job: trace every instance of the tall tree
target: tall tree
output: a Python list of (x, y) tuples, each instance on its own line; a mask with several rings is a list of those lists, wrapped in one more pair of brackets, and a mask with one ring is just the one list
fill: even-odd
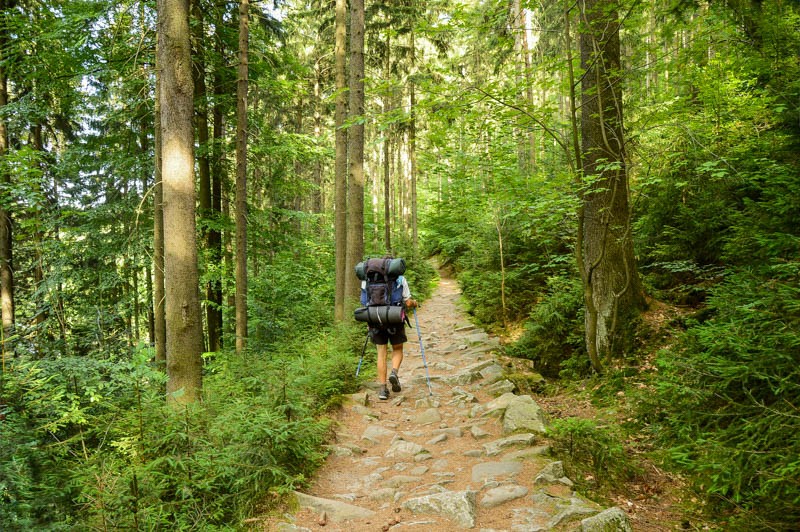
[[(213, 119), (212, 169), (211, 184), (211, 216), (214, 222), (208, 232), (207, 245), (210, 263), (220, 265), (217, 271), (225, 270), (220, 264), (224, 261), (222, 234), (218, 224), (222, 217), (222, 183), (227, 180), (227, 173), (225, 142), (225, 114), (223, 108), (224, 93), (223, 78), (223, 63), (224, 51), (222, 10), (217, 9), (215, 23), (215, 44), (216, 60), (213, 77), (214, 94), (212, 115)], [(223, 299), (221, 274), (215, 274), (209, 280), (206, 290), (208, 305), (207, 315), (209, 334), (209, 350), (215, 351), (223, 347)]]
[(364, 43), (365, 17), (364, 0), (350, 0), (350, 71), (349, 116), (351, 125), (349, 130), (348, 139), (349, 172), (348, 189), (347, 263), (346, 269), (350, 274), (346, 276), (345, 298), (358, 299), (360, 283), (350, 270), (364, 256), (364, 190), (365, 186), (364, 159), (364, 114), (365, 106), (364, 83)]
[(156, 67), (155, 80), (154, 131), (154, 168), (153, 231), (153, 301), (155, 360), (159, 364), (165, 364), (167, 350), (166, 337), (165, 286), (164, 263), (164, 238), (162, 148), (161, 113), (161, 78), (160, 69)]
[(347, 4), (346, 0), (336, 0), (335, 15), (335, 77), (336, 93), (335, 116), (335, 266), (335, 317), (336, 321), (343, 321), (345, 314), (345, 301), (346, 279), (349, 272), (347, 266), (347, 149), (348, 133), (344, 126), (347, 113), (346, 56), (346, 31)]
[[(11, 204), (8, 194), (4, 193), (0, 198), (0, 312), (2, 316), (2, 342), (0, 356), (5, 357), (11, 345), (8, 341), (13, 333), (15, 320), (14, 303), (13, 248)], [(4, 58), (8, 39), (5, 24), (0, 21), (0, 186), (7, 191), (10, 184), (10, 175), (6, 167), (1, 161), (6, 157), (9, 147), (9, 135), (4, 110), (8, 103), (8, 80)], [(7, 6), (7, 0), (0, 0), (0, 17), (5, 17)]]
[[(193, 21), (192, 49), (195, 104), (195, 125), (198, 148), (197, 166), (199, 181), (199, 212), (202, 222), (201, 228), (205, 246), (207, 269), (216, 270), (213, 238), (210, 234), (214, 219), (211, 174), (208, 103), (206, 81), (206, 65), (204, 49), (205, 43), (205, 28), (203, 10), (199, 0), (191, 0), (191, 14)], [(213, 352), (219, 350), (220, 310), (214, 301), (213, 280), (207, 280), (206, 285), (206, 293), (205, 310), (208, 335), (207, 350)]]
[(193, 113), (193, 85), (191, 65), (188, 1), (183, 0), (158, 0), (158, 66), (162, 76), (160, 86), (161, 112), (164, 233), (170, 235), (165, 241), (165, 275), (168, 394), (168, 400), (175, 406), (199, 400), (202, 384), (202, 360), (203, 336), (198, 284), (199, 280), (196, 244)]
[(586, 336), (586, 344), (593, 368), (602, 372), (603, 359), (610, 357), (626, 338), (631, 321), (646, 305), (634, 257), (630, 218), (629, 193), (623, 126), (619, 28), (616, 0), (583, 0), (580, 4), (581, 26), (580, 41), (581, 63), (585, 73), (581, 85), (581, 152), (585, 185), (580, 212), (578, 245), (579, 263), (584, 289)]
[(248, 132), (247, 117), (248, 77), (249, 0), (240, 0), (239, 7), (239, 55), (237, 85), (237, 118), (236, 141), (236, 189), (235, 193), (236, 215), (236, 353), (242, 352), (246, 346), (247, 334), (247, 174), (247, 136)]

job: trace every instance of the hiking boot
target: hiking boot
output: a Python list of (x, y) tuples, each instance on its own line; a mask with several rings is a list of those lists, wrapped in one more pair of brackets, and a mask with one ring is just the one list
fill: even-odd
[(399, 379), (397, 375), (396, 370), (393, 369), (389, 377), (389, 382), (391, 383), (393, 392), (399, 392), (402, 390)]
[(385, 386), (382, 386), (380, 391), (378, 397), (381, 400), (388, 400), (389, 396), (390, 396), (388, 388), (384, 385)]

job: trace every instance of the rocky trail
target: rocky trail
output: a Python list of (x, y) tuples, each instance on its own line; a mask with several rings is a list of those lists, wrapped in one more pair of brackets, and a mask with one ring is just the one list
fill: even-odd
[(296, 494), (298, 512), (268, 523), (268, 531), (447, 531), (467, 529), (486, 531), (521, 531), (558, 530), (603, 531), (632, 530), (627, 514), (619, 508), (604, 508), (574, 492), (572, 481), (564, 475), (562, 464), (548, 455), (545, 414), (531, 395), (515, 395), (513, 384), (504, 378), (504, 370), (493, 353), (499, 342), (468, 323), (457, 304), (459, 293), (456, 281), (443, 277), (433, 297), (417, 312), (432, 391), (430, 395), (416, 329), (409, 329), (400, 379), (403, 389), (385, 401), (379, 401), (377, 383), (350, 397), (338, 417), (330, 455), (308, 490)]

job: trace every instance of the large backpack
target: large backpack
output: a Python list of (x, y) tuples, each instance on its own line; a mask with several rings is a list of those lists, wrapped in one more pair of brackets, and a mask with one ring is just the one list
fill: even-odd
[(367, 260), (356, 265), (355, 270), (356, 274), (364, 283), (361, 293), (361, 301), (362, 307), (355, 310), (354, 315), (356, 320), (368, 323), (371, 327), (386, 328), (402, 324), (406, 319), (403, 304), (403, 291), (402, 275), (405, 271), (405, 261), (401, 258), (376, 258)]

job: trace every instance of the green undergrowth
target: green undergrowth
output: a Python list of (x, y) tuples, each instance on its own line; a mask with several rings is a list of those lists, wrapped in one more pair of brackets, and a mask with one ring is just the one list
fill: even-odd
[(343, 326), (308, 338), (299, 337), (265, 352), (249, 352), (241, 356), (226, 352), (205, 358), (203, 402), (178, 410), (165, 406), (163, 393), (164, 375), (149, 363), (150, 350), (139, 350), (133, 360), (119, 361), (66, 358), (53, 361), (19, 362), (6, 369), (5, 390), (7, 401), (0, 442), (0, 519), (3, 530), (129, 529), (212, 530), (236, 529), (242, 519), (281, 500), (282, 495), (305, 484), (324, 458), (323, 445), (330, 429), (324, 413), (336, 405), (341, 394), (355, 391), (355, 373), (361, 330)]

